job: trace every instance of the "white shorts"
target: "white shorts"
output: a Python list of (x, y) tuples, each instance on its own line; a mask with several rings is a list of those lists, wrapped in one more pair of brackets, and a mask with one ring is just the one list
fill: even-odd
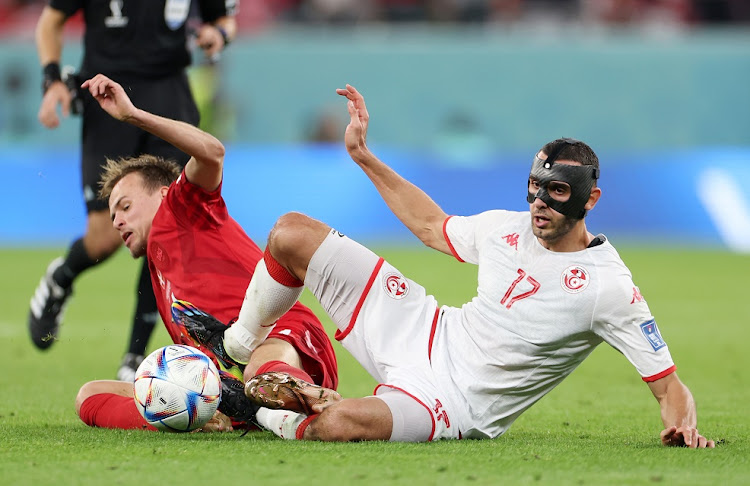
[[(335, 337), (381, 385), (376, 388), (375, 395), (397, 390), (413, 399), (412, 410), (392, 410), (405, 407), (403, 400), (385, 399), (394, 416), (393, 440), (434, 440), (460, 437), (457, 425), (449, 420), (452, 414), (447, 401), (440, 391), (430, 363), (430, 348), (439, 310), (435, 297), (427, 295), (423, 287), (405, 277), (395, 268), (363, 246), (337, 232), (332, 230), (313, 256), (308, 266), (305, 283), (338, 327)], [(426, 425), (418, 431), (396, 430), (399, 416), (409, 418), (422, 412), (429, 414), (430, 420), (416, 420)]]

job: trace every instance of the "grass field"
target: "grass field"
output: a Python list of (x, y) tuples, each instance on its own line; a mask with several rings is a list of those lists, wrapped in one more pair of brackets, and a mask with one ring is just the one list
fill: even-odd
[[(136, 266), (124, 252), (79, 279), (59, 340), (48, 352), (40, 352), (31, 345), (26, 328), (27, 303), (48, 261), (59, 254), (59, 250), (0, 250), (0, 297), (2, 304), (0, 331), (5, 350), (0, 357), (3, 397), (0, 401), (0, 485), (137, 484), (214, 484), (219, 485), (356, 484), (750, 484), (750, 412), (750, 359), (747, 349), (750, 336), (749, 257), (710, 251), (625, 248), (621, 250), (669, 345), (681, 378), (691, 389), (698, 404), (700, 429), (704, 435), (722, 441), (714, 451), (662, 448), (658, 436), (661, 426), (657, 404), (628, 361), (604, 343), (571, 377), (521, 417), (506, 435), (493, 441), (447, 441), (425, 444), (362, 443), (341, 444), (283, 441), (268, 433), (177, 434), (91, 429), (75, 416), (73, 401), (79, 386), (88, 380), (112, 378), (125, 348), (133, 302)], [(380, 248), (379, 253), (435, 294), (441, 304), (459, 305), (475, 295), (475, 267), (459, 264), (440, 254), (419, 249)], [(336, 343), (341, 374), (340, 392), (345, 396), (362, 396), (371, 393), (374, 381)], [(148, 349), (168, 344), (167, 334), (160, 326)], [(304, 301), (323, 316), (306, 291)]]

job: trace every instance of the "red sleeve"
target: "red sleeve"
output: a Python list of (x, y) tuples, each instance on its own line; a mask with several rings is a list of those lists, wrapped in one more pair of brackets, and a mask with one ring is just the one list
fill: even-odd
[(450, 240), (450, 239), (447, 233), (447, 223), (453, 216), (451, 215), (446, 218), (443, 224), (443, 234), (446, 241), (452, 254), (459, 262), (464, 263), (465, 261), (459, 256)]
[(642, 377), (643, 382), (652, 382), (660, 379), (676, 371), (676, 365), (672, 365), (672, 366), (661, 372), (647, 377)]
[(170, 187), (167, 196), (167, 201), (173, 213), (185, 218), (185, 222), (196, 228), (200, 228), (205, 226), (212, 227), (224, 224), (229, 217), (221, 192), (222, 183), (215, 190), (210, 192), (191, 182), (187, 179), (184, 169), (180, 176)]

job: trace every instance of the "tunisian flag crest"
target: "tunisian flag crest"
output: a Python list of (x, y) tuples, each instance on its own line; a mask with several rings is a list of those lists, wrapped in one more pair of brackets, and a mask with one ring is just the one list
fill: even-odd
[(577, 265), (573, 265), (565, 269), (561, 276), (561, 287), (567, 292), (573, 294), (583, 292), (589, 284), (590, 280), (590, 274), (584, 267)]

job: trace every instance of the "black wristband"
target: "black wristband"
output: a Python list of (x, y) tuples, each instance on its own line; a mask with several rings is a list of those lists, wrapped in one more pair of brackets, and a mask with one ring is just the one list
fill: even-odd
[(224, 45), (224, 47), (228, 46), (231, 42), (231, 40), (228, 35), (227, 31), (222, 27), (219, 25), (214, 25), (214, 26), (220, 33), (223, 39)]
[(60, 65), (56, 62), (50, 62), (43, 67), (43, 80), (42, 87), (43, 93), (46, 93), (51, 84), (57, 81), (62, 81)]

